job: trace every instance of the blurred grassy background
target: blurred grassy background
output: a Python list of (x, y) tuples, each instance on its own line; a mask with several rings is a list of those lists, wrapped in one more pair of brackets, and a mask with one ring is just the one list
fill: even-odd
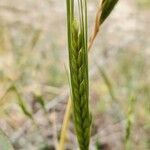
[[(65, 1), (46, 0), (42, 1), (38, 0), (28, 0), (24, 1), (18, 0), (1, 0), (0, 3), (0, 93), (0, 128), (3, 129), (10, 139), (16, 150), (24, 150), (29, 149), (34, 150), (41, 149), (54, 149), (55, 144), (59, 135), (63, 118), (68, 92), (68, 83), (66, 67), (68, 66), (68, 62), (66, 30), (66, 22)], [(116, 8), (109, 19), (103, 26), (103, 28), (95, 43), (89, 56), (90, 62), (90, 88), (91, 110), (93, 114), (93, 126), (92, 133), (91, 150), (104, 144), (105, 148), (109, 146), (111, 150), (124, 150), (124, 140), (131, 117), (131, 136), (129, 140), (129, 148), (132, 150), (150, 150), (150, 62), (149, 58), (150, 54), (150, 30), (148, 30), (150, 25), (149, 16), (150, 18), (150, 4), (149, 0), (127, 0), (125, 1), (120, 1)], [(97, 1), (89, 0), (89, 32), (91, 31), (96, 11)], [(66, 145), (68, 149), (76, 149), (77, 144), (75, 138), (71, 122), (68, 133), (68, 139)], [(131, 105), (131, 97), (135, 97), (134, 108)]]

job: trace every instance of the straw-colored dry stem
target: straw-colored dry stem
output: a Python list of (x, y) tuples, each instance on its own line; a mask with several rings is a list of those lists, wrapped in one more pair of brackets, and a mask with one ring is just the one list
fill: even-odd
[(71, 114), (71, 107), (72, 109), (71, 104), (72, 106), (71, 102), (71, 98), (69, 97), (66, 109), (64, 118), (62, 127), (60, 135), (60, 140), (59, 144), (57, 148), (57, 150), (64, 150), (65, 146), (64, 147), (66, 138), (67, 129), (69, 125), (69, 121)]
[(89, 48), (90, 50), (96, 37), (99, 31), (101, 26), (110, 14), (119, 0), (102, 0), (102, 3), (101, 0), (100, 0), (97, 11), (95, 19), (95, 23), (93, 31), (91, 37), (90, 35), (89, 44)]

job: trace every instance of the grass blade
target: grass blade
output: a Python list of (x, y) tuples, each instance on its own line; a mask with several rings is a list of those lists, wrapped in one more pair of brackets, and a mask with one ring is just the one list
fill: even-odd
[(105, 21), (112, 11), (119, 0), (103, 0), (102, 3), (101, 10), (100, 21), (99, 19), (100, 22), (99, 23), (100, 25)]

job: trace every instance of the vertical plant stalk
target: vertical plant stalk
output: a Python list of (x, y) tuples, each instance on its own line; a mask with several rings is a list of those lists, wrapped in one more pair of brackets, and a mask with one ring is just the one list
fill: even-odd
[[(88, 45), (88, 50), (89, 52), (91, 48), (98, 33), (101, 26), (106, 19), (109, 15), (119, 0), (103, 0), (101, 3), (101, 0), (100, 1), (96, 15), (94, 28), (93, 31), (93, 32), (90, 37)], [(71, 97), (69, 97), (66, 109), (66, 112), (64, 118), (62, 127), (63, 133), (60, 137), (59, 148), (61, 147), (62, 148), (57, 150), (62, 150), (64, 149), (65, 137), (65, 135), (67, 130), (66, 126), (67, 128), (68, 121), (67, 121), (67, 125), (65, 120), (70, 120), (69, 119), (71, 114), (71, 110), (72, 104)], [(68, 48), (71, 49), (71, 35), (69, 34), (70, 30), (71, 17), (70, 15), (71, 9), (74, 10), (72, 9), (74, 8), (70, 8), (71, 2), (70, 0), (66, 0), (67, 4), (67, 16), (68, 20), (67, 18), (68, 28)], [(107, 8), (107, 9), (104, 8), (108, 7)], [(87, 22), (87, 17), (86, 20)], [(103, 14), (102, 12), (103, 10)], [(87, 30), (87, 27), (86, 28)]]
[(68, 30), (68, 41), (69, 57), (70, 71), (71, 85), (73, 113), (74, 117), (75, 128), (79, 145), (80, 149), (81, 150), (89, 150), (90, 135), (90, 131), (91, 119), (89, 111), (89, 96), (88, 75), (88, 59), (87, 38), (87, 17), (86, 0), (78, 0), (79, 8), (79, 21), (76, 20), (74, 16), (74, 4), (73, 0), (67, 0), (67, 10), (68, 18), (67, 16)]

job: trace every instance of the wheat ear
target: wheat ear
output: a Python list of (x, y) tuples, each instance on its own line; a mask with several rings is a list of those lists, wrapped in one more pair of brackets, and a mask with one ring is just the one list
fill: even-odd
[(71, 63), (72, 73), (72, 84), (73, 90), (72, 88), (73, 102), (74, 116), (75, 124), (78, 140), (80, 147), (81, 150), (88, 150), (90, 135), (90, 128), (91, 122), (88, 105), (88, 85), (87, 66), (87, 61), (85, 57), (87, 57), (87, 51), (85, 51), (85, 48), (82, 41), (83, 39), (83, 31), (80, 31), (82, 32), (78, 34), (78, 29), (76, 23), (74, 22), (72, 29), (73, 29), (72, 44), (72, 59)]
[[(90, 50), (97, 35), (102, 24), (106, 19), (109, 15), (118, 1), (119, 0), (103, 0), (101, 4), (101, 1), (100, 1), (98, 9), (96, 15), (95, 23), (93, 31), (93, 35), (92, 33), (89, 40), (88, 49), (89, 50)], [(68, 20), (67, 18), (68, 26), (68, 44), (69, 52), (70, 54), (71, 46), (71, 33), (70, 35), (71, 27), (71, 22), (73, 19), (73, 0), (66, 0), (67, 4), (67, 16)], [(71, 98), (69, 98), (68, 101), (67, 108), (66, 112), (67, 112), (64, 118), (65, 118), (69, 119), (70, 115), (70, 112), (72, 112), (67, 110), (70, 110), (71, 105), (70, 101), (71, 103)], [(60, 146), (63, 150), (64, 148), (64, 141), (65, 140), (60, 140)], [(66, 126), (65, 120), (63, 123), (63, 126)], [(61, 136), (62, 139), (64, 139), (62, 138), (66, 136)], [(69, 59), (71, 60), (71, 58), (69, 55)], [(73, 102), (73, 106), (74, 108), (74, 104)], [(66, 132), (66, 127), (65, 130)], [(58, 150), (60, 150), (59, 148)]]
[(71, 81), (72, 95), (73, 111), (75, 127), (77, 135), (78, 142), (79, 144), (80, 150), (89, 150), (90, 132), (91, 119), (89, 111), (89, 96), (88, 75), (88, 63), (87, 32), (87, 15), (86, 4), (86, 0), (80, 0), (78, 1), (79, 7), (79, 21), (76, 20), (74, 16), (74, 2), (70, 0), (71, 1), (67, 0), (67, 4), (68, 24), (68, 42), (69, 54), (70, 74)]

